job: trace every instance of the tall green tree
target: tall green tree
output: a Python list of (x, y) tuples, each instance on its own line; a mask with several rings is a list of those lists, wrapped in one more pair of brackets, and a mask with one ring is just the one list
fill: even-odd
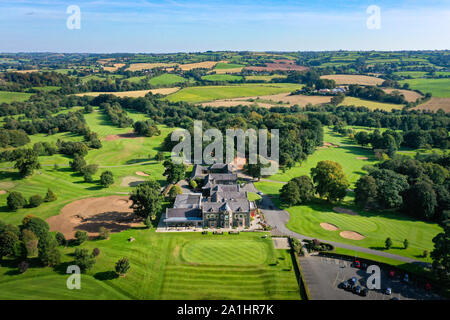
[(316, 190), (320, 196), (325, 198), (330, 201), (340, 201), (345, 197), (349, 183), (343, 170), (341, 165), (333, 161), (325, 160), (317, 163), (316, 167), (311, 169), (311, 175), (316, 186)]
[(430, 255), (433, 261), (432, 266), (434, 272), (440, 280), (444, 282), (448, 287), (450, 280), (450, 224), (446, 223), (444, 226), (444, 232), (437, 235), (433, 238), (434, 248)]
[(175, 164), (172, 160), (165, 160), (163, 164), (165, 168), (165, 171), (163, 175), (167, 177), (167, 181), (170, 183), (174, 184), (178, 182), (183, 179), (184, 179), (185, 175), (186, 167), (183, 163), (179, 164)]
[(21, 152), (15, 163), (14, 168), (18, 169), (21, 176), (21, 177), (25, 177), (29, 176), (33, 174), (34, 170), (42, 168), (38, 160), (38, 155), (34, 150), (30, 149), (26, 149), (22, 152)]
[(367, 175), (361, 177), (356, 183), (354, 193), (355, 191), (355, 203), (362, 207), (370, 206), (375, 200), (377, 196), (377, 191), (376, 180), (371, 176)]
[(132, 203), (131, 207), (136, 215), (145, 218), (149, 216), (156, 215), (161, 212), (163, 197), (161, 194), (161, 187), (157, 182), (153, 180), (149, 180), (139, 185), (132, 191), (130, 195), (130, 200), (134, 203)]

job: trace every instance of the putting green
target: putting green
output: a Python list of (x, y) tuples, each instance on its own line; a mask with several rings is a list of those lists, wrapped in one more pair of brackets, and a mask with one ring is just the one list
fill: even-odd
[(268, 257), (267, 253), (268, 249), (264, 243), (256, 241), (250, 240), (233, 241), (229, 240), (222, 241), (220, 240), (203, 240), (199, 241), (191, 241), (184, 246), (182, 250), (182, 256), (185, 261), (191, 263), (218, 265), (256, 265), (263, 264)]

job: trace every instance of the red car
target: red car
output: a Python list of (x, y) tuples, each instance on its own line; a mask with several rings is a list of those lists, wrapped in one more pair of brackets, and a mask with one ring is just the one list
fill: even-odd
[(361, 268), (361, 264), (360, 261), (356, 260), (354, 263), (354, 267), (357, 268)]
[(389, 277), (392, 278), (394, 278), (395, 274), (395, 271), (391, 270), (389, 273)]

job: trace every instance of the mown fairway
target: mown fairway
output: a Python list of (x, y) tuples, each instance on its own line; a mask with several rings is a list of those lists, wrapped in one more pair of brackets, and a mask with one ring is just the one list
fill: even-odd
[(295, 90), (301, 88), (301, 85), (282, 83), (278, 84), (248, 84), (224, 86), (215, 86), (193, 87), (185, 88), (175, 93), (168, 96), (168, 100), (172, 102), (181, 101), (191, 102), (195, 103), (198, 102), (211, 101), (221, 99), (233, 98), (250, 96), (267, 95), (279, 93), (290, 92)]
[[(363, 174), (362, 168), (364, 165), (368, 165), (376, 163), (373, 153), (369, 148), (365, 148), (355, 145), (353, 141), (347, 138), (343, 137), (339, 134), (333, 132), (328, 128), (324, 128), (324, 142), (329, 142), (340, 147), (330, 147), (317, 150), (311, 155), (299, 166), (294, 167), (283, 172), (279, 171), (279, 173), (268, 178), (267, 179), (285, 182), (301, 175), (309, 175), (311, 168), (315, 167), (319, 161), (328, 160), (332, 160), (340, 163), (347, 175), (347, 177), (351, 183), (355, 183), (359, 177)], [(365, 160), (357, 158), (368, 158)]]
[(433, 97), (450, 98), (450, 78), (445, 78), (443, 79), (411, 79), (399, 81), (401, 84), (406, 83), (410, 84), (411, 89), (415, 89), (419, 90), (424, 94), (429, 92), (432, 93)]
[[(65, 269), (73, 260), (72, 254), (75, 248), (63, 249), (63, 265), (55, 270), (48, 268), (30, 268), (25, 274), (19, 275), (15, 273), (16, 267), (7, 261), (0, 269), (0, 287), (0, 299), (184, 299), (300, 299), (299, 289), (289, 253), (284, 250), (274, 250), (271, 238), (265, 239), (263, 233), (243, 233), (239, 235), (202, 235), (198, 233), (158, 233), (144, 229), (139, 230), (130, 230), (112, 235), (111, 240), (91, 241), (80, 246), (90, 251), (97, 246), (102, 251), (94, 267), (81, 278), (82, 290), (67, 290), (66, 285), (67, 274)], [(115, 262), (125, 256), (129, 258), (131, 267), (126, 277), (117, 278), (113, 272)], [(216, 255), (205, 258), (214, 247), (230, 254), (224, 256)], [(131, 243), (126, 240), (131, 236), (137, 240)], [(248, 255), (257, 259), (247, 259)], [(191, 261), (185, 261), (186, 255)]]
[[(325, 201), (318, 200), (311, 205), (297, 206), (286, 208), (290, 215), (290, 219), (287, 225), (288, 228), (303, 235), (375, 249), (382, 249), (386, 238), (391, 237), (395, 245), (388, 252), (421, 260), (421, 255), (424, 250), (431, 251), (433, 247), (432, 238), (443, 229), (436, 224), (415, 220), (400, 213), (390, 212), (365, 212), (354, 206), (353, 201), (353, 192), (349, 192), (342, 204), (330, 204)], [(275, 181), (285, 182), (301, 175), (310, 175), (310, 169), (322, 160), (332, 160), (341, 164), (352, 186), (349, 188), (354, 188), (354, 184), (364, 172), (362, 167), (376, 162), (370, 149), (357, 146), (350, 140), (325, 128), (324, 141), (339, 145), (339, 148), (330, 147), (326, 149), (319, 149), (300, 166), (295, 167), (283, 173), (279, 173), (268, 178)], [(279, 191), (284, 184), (268, 181), (262, 181), (254, 184), (259, 190), (271, 196), (276, 205), (280, 205)], [(361, 240), (351, 240), (341, 237), (339, 233), (346, 230), (359, 232), (367, 238)], [(332, 209), (336, 206), (351, 209), (360, 214), (354, 215), (338, 213)], [(340, 229), (336, 231), (327, 231), (319, 225), (323, 222), (334, 224)], [(407, 238), (410, 244), (407, 250), (402, 249), (402, 241)], [(356, 157), (367, 157), (369, 160), (360, 160)]]

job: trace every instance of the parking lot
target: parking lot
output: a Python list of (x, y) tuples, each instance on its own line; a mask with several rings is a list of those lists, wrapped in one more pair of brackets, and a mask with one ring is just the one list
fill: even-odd
[[(363, 296), (355, 294), (351, 291), (347, 291), (339, 287), (342, 282), (347, 281), (353, 277), (357, 277), (356, 285), (361, 287), (362, 289), (366, 288), (366, 280), (370, 275), (364, 270), (353, 267), (350, 261), (312, 255), (300, 258), (300, 264), (308, 287), (313, 300), (390, 300), (394, 298), (400, 300), (436, 300), (441, 299), (437, 294), (426, 290), (423, 284), (418, 285), (410, 274), (408, 283), (402, 281), (404, 274), (396, 274), (392, 279), (389, 275), (390, 270), (381, 269), (381, 290), (369, 290), (367, 296)], [(386, 288), (391, 288), (392, 292), (390, 296), (385, 293)]]

